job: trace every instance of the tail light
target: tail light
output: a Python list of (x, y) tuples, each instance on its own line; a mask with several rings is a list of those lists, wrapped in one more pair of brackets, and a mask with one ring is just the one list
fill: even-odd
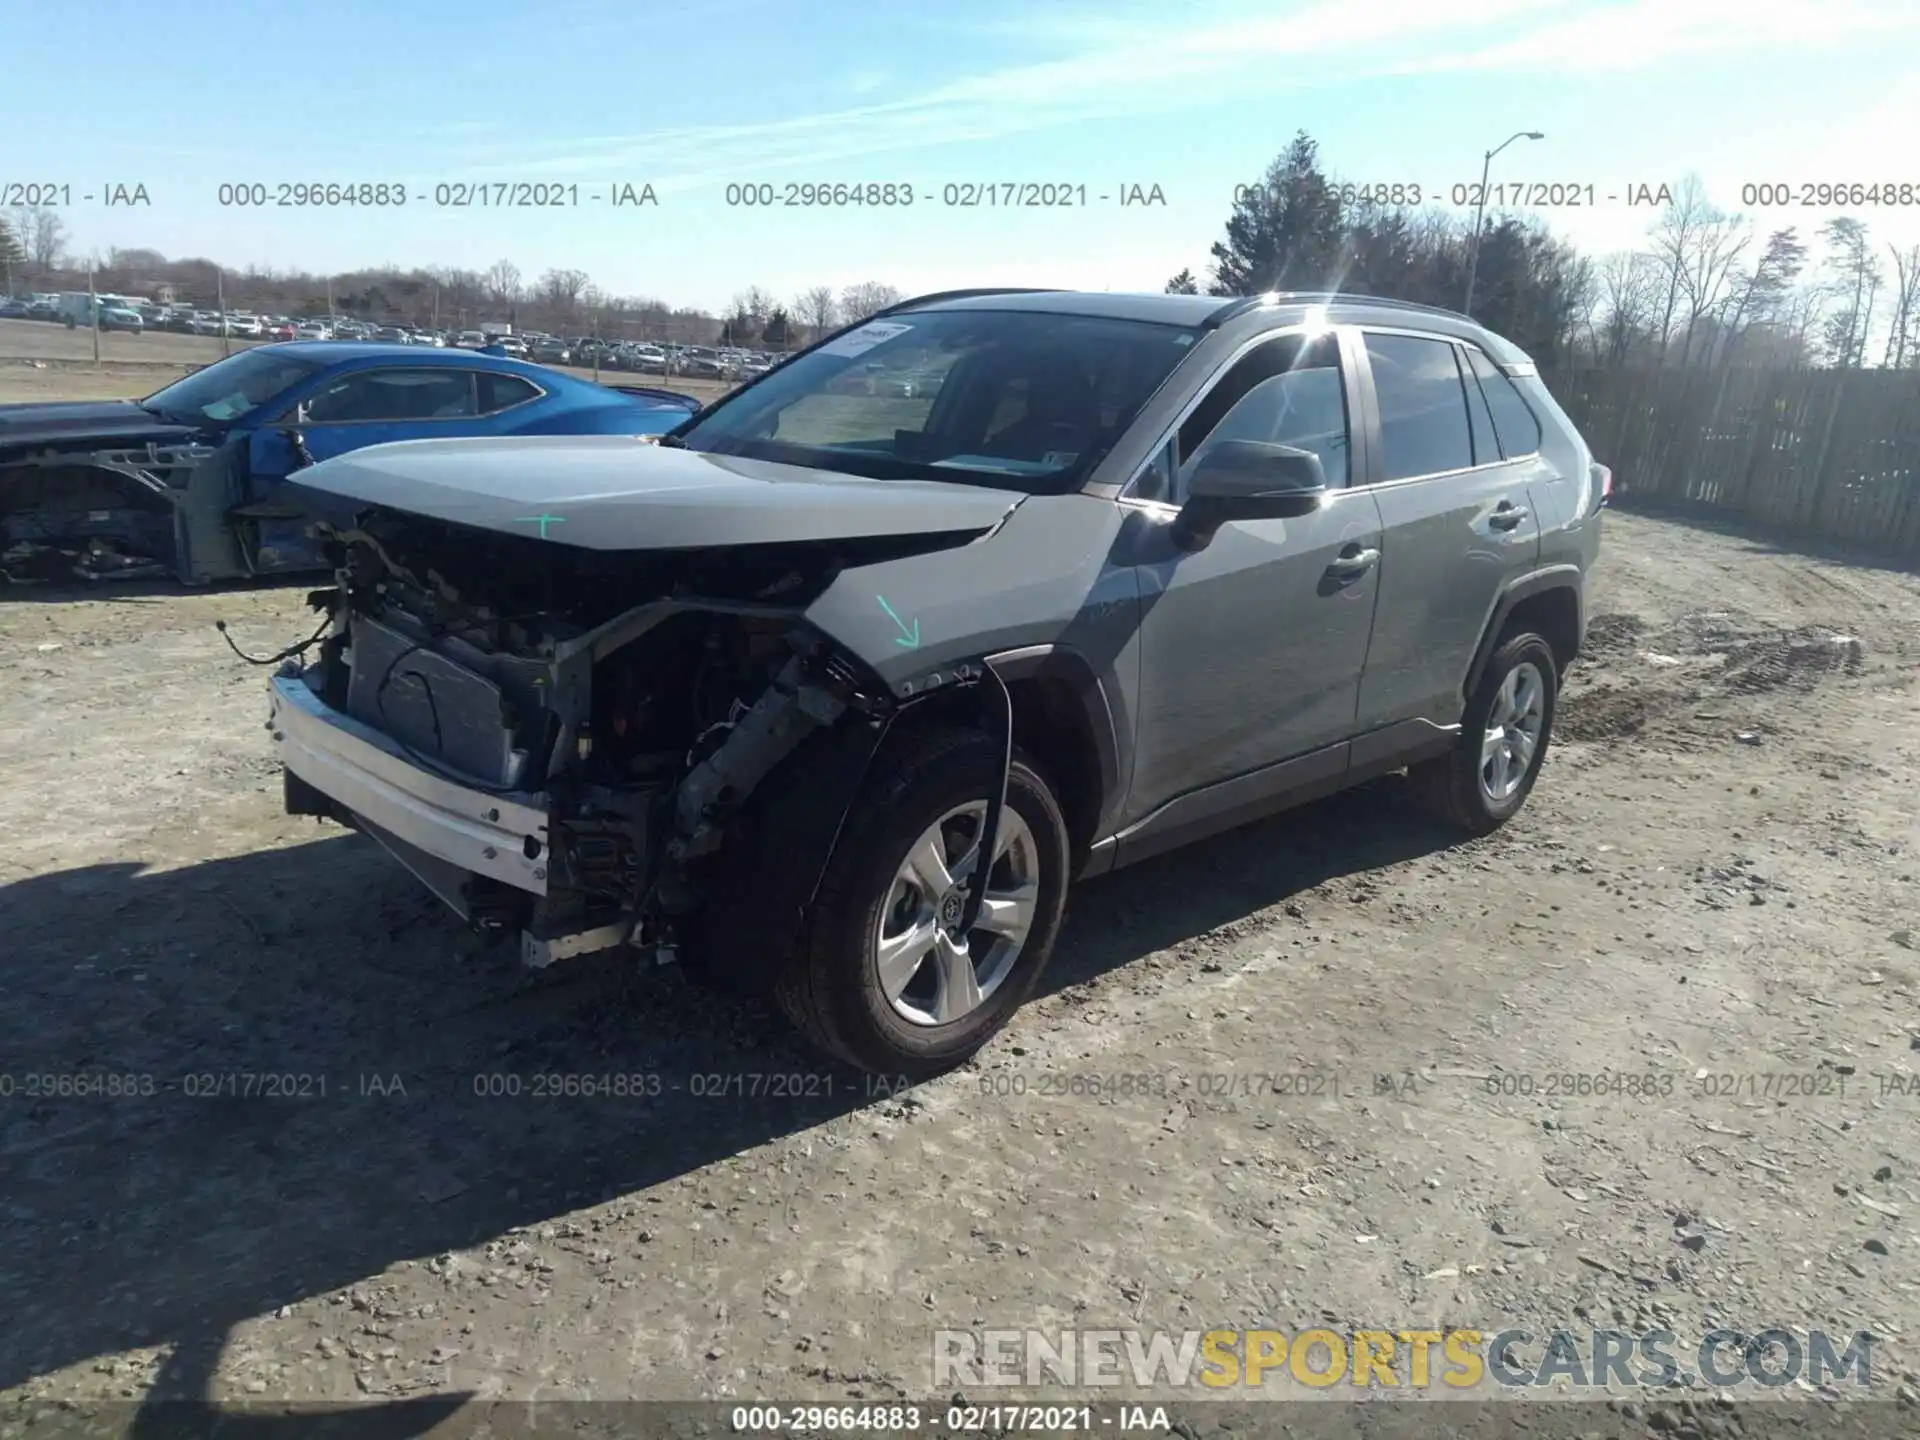
[(1593, 462), (1590, 467), (1595, 497), (1592, 508), (1595, 512), (1609, 503), (1613, 490), (1613, 473), (1609, 467)]

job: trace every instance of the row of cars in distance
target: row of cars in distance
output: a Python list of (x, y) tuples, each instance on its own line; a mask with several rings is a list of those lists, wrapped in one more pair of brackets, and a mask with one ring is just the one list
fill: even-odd
[(513, 333), (507, 325), (495, 323), (483, 329), (443, 329), (400, 323), (383, 324), (339, 316), (287, 316), (238, 310), (218, 311), (182, 304), (163, 304), (139, 297), (39, 294), (0, 298), (0, 317), (84, 323), (91, 314), (101, 329), (138, 333), (149, 330), (257, 341), (325, 340), (368, 341), (477, 350), (495, 346), (507, 357), (548, 365), (566, 365), (740, 382), (758, 377), (778, 362), (778, 355), (742, 347), (665, 344), (584, 336), (567, 338), (538, 331)]

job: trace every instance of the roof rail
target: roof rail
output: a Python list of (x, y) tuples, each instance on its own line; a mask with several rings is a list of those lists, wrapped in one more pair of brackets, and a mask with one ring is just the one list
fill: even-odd
[(932, 303), (998, 295), (1021, 294), (1061, 293), (1057, 287), (985, 287), (929, 293), (901, 301), (876, 313), (880, 315), (889, 315)]
[(1208, 318), (1206, 328), (1214, 328), (1250, 310), (1273, 304), (1314, 303), (1330, 305), (1348, 305), (1389, 307), (1442, 316), (1477, 324), (1471, 317), (1459, 311), (1391, 297), (1343, 292), (1309, 291), (1266, 292), (1230, 301)]

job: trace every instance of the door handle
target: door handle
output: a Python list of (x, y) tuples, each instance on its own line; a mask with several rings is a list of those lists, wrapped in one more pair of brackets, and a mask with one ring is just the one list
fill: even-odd
[(1515, 529), (1526, 519), (1530, 512), (1526, 507), (1519, 507), (1503, 501), (1490, 517), (1488, 522), (1493, 528), (1505, 531)]
[(1355, 578), (1372, 569), (1381, 557), (1378, 548), (1365, 548), (1349, 547), (1328, 564), (1326, 571), (1329, 575), (1344, 579)]

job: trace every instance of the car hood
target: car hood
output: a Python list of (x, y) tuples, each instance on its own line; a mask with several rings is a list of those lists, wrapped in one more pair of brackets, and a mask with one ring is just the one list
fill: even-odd
[(355, 528), (357, 514), (370, 506), (586, 549), (616, 551), (764, 544), (831, 539), (983, 531), (992, 528), (1026, 497), (1025, 493), (950, 482), (870, 479), (836, 472), (663, 447), (626, 436), (412, 440), (364, 448), (298, 472), (297, 487), (308, 513), (341, 529)]
[(128, 399), (103, 401), (36, 403), (0, 405), (0, 450), (18, 445), (60, 444), (72, 441), (99, 441), (138, 443), (151, 439), (158, 441), (179, 440), (200, 432), (202, 427), (163, 420)]

